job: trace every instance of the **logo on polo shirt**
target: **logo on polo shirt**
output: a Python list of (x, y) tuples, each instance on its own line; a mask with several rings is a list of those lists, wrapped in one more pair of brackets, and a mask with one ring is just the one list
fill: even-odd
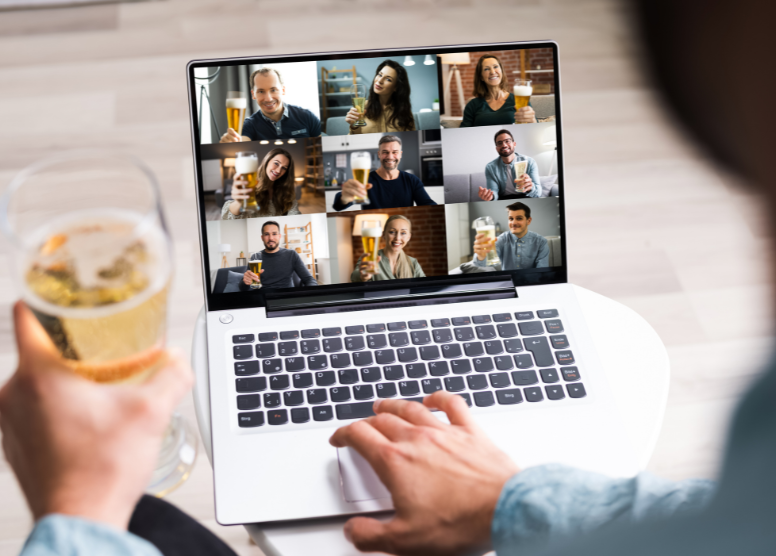
[(291, 135), (296, 135), (306, 133), (308, 133), (307, 129), (305, 128), (302, 129), (294, 131), (291, 131)]

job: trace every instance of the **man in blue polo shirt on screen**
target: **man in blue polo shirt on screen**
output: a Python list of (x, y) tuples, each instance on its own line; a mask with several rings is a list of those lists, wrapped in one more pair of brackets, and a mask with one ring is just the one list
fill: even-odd
[(378, 142), (378, 158), (380, 162), (380, 167), (369, 174), (368, 184), (365, 185), (354, 179), (349, 179), (342, 184), (342, 191), (336, 194), (333, 204), (333, 209), (337, 211), (343, 210), (353, 205), (354, 199), (362, 199), (368, 196), (369, 204), (363, 204), (362, 209), (382, 209), (387, 208), (410, 207), (414, 205), (436, 205), (437, 203), (430, 198), (421, 180), (413, 174), (398, 170), (402, 155), (402, 143), (399, 137), (391, 135), (385, 135)]
[(221, 138), (220, 143), (232, 142), (317, 137), (321, 135), (321, 121), (309, 110), (283, 102), (285, 90), (280, 73), (275, 68), (263, 67), (251, 73), (250, 81), (252, 85), (251, 94), (259, 106), (259, 110), (245, 119), (241, 136), (231, 127)]

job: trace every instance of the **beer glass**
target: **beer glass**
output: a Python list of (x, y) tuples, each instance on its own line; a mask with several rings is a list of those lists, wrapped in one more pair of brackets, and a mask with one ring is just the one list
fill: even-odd
[(493, 246), (486, 256), (486, 264), (490, 266), (501, 263), (495, 250), (496, 231), (494, 223), (491, 217), (486, 216), (478, 218), (474, 221), (473, 227), (475, 230), (476, 234), (484, 234), (488, 240), (493, 242)]
[(234, 129), (240, 136), (245, 118), (245, 114), (247, 106), (247, 98), (239, 92), (231, 92), (227, 94), (226, 103), (226, 108), (228, 127)]
[(362, 127), (367, 125), (363, 118), (365, 110), (366, 96), (366, 88), (364, 84), (359, 83), (351, 85), (351, 98), (353, 106), (359, 111), (359, 119), (351, 125), (354, 127)]
[(254, 280), (250, 286), (251, 289), (257, 289), (261, 288), (260, 276), (262, 264), (262, 260), (251, 260), (248, 264), (249, 270), (253, 273), (260, 277)]
[(235, 178), (238, 174), (248, 181), (249, 194), (249, 198), (243, 201), (239, 212), (243, 213), (249, 211), (258, 211), (258, 207), (255, 194), (255, 189), (258, 183), (258, 168), (259, 164), (257, 152), (237, 152), (235, 162)]
[(364, 260), (370, 262), (377, 263), (380, 240), (382, 236), (382, 222), (378, 219), (373, 220), (366, 220), (362, 221), (361, 238), (362, 236), (362, 244), (365, 255)]
[(513, 181), (515, 185), (515, 190), (519, 193), (523, 193), (525, 192), (523, 188), (522, 183), (519, 186), (518, 184), (525, 173), (527, 168), (527, 161), (517, 161), (514, 165), (514, 174), (515, 176)]
[[(11, 273), (22, 299), (34, 314), (60, 353), (62, 363), (76, 374), (99, 383), (124, 384), (142, 382), (165, 364), (165, 348), (168, 292), (172, 273), (172, 249), (161, 208), (158, 186), (152, 173), (142, 163), (123, 157), (90, 153), (64, 155), (39, 162), (23, 171), (12, 181), (0, 202), (0, 226), (11, 244)], [(192, 430), (179, 415), (171, 421), (149, 493), (161, 496), (187, 479), (196, 457), (197, 443)]]
[[(354, 179), (362, 184), (366, 187), (368, 183), (369, 174), (371, 169), (371, 155), (367, 152), (353, 152), (351, 155), (351, 167)], [(363, 198), (355, 197), (353, 201), (355, 203), (364, 205), (370, 203), (367, 193)]]
[(528, 106), (532, 92), (531, 80), (520, 79), (516, 79), (514, 84), (513, 91), (515, 102), (515, 108), (518, 110), (524, 107)]

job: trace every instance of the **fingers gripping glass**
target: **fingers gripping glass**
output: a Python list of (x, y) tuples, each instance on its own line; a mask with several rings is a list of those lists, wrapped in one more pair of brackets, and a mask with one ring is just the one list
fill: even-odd
[[(369, 175), (371, 168), (371, 155), (367, 152), (355, 152), (351, 154), (351, 167), (354, 179), (360, 183), (366, 188), (368, 184)], [(360, 204), (369, 204), (370, 201), (366, 193), (362, 196), (354, 196), (353, 202)]]
[(491, 249), (487, 252), (486, 261), (489, 266), (501, 263), (495, 250), (496, 231), (494, 223), (491, 217), (485, 216), (486, 217), (477, 218), (473, 224), (476, 234), (482, 234), (492, 245)]
[(250, 211), (256, 211), (259, 209), (256, 198), (256, 187), (258, 183), (258, 168), (259, 164), (257, 152), (238, 152), (235, 161), (235, 177), (240, 176), (249, 183), (247, 184), (248, 192), (248, 198), (243, 200), (240, 209), (240, 213), (244, 213)]
[(366, 121), (363, 118), (365, 110), (366, 94), (366, 89), (365, 84), (353, 84), (350, 90), (353, 107), (359, 112), (358, 120), (351, 125), (354, 127), (363, 127), (367, 125)]
[(524, 79), (516, 79), (514, 84), (513, 91), (515, 102), (516, 111), (529, 105), (530, 100), (532, 93), (532, 81)]

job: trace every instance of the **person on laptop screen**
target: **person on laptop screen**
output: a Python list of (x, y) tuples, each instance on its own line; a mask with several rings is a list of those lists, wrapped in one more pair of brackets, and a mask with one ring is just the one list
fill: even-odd
[(479, 58), (474, 74), (473, 98), (469, 100), (465, 107), (461, 128), (470, 127), (519, 123), (537, 123), (534, 111), (529, 105), (516, 111), (514, 94), (510, 90), (508, 77), (498, 57), (487, 53)]
[[(505, 128), (497, 132), (494, 138), (496, 149), (499, 157), (488, 163), (485, 168), (486, 188), (479, 187), (478, 195), (481, 199), (487, 201), (529, 197), (541, 197), (541, 186), (539, 180), (538, 166), (533, 158), (515, 153), (515, 142), (512, 133)], [(521, 162), (526, 162), (524, 171), (520, 173), (522, 166)]]
[(252, 85), (251, 96), (259, 106), (259, 110), (245, 119), (241, 137), (233, 128), (228, 128), (227, 132), (221, 137), (220, 143), (248, 141), (317, 137), (321, 135), (321, 122), (310, 110), (284, 102), (285, 90), (281, 74), (275, 68), (263, 67), (253, 72), (249, 78)]
[(294, 275), (298, 277), (300, 286), (317, 286), (317, 282), (307, 269), (300, 256), (293, 250), (280, 247), (281, 232), (279, 223), (273, 221), (267, 221), (262, 226), (262, 233), (261, 237), (265, 247), (263, 251), (252, 254), (250, 260), (262, 260), (262, 268), (259, 276), (249, 270), (244, 273), (243, 282), (240, 286), (241, 291), (249, 291), (249, 286), (256, 280), (260, 280), (263, 288), (290, 288), (296, 286)]
[(345, 118), (350, 127), (349, 134), (357, 134), (381, 132), (410, 131), (415, 130), (415, 122), (410, 100), (411, 89), (407, 72), (401, 65), (392, 60), (386, 60), (378, 65), (365, 105), (363, 116), (366, 125), (359, 127), (354, 125), (362, 114), (354, 107), (349, 110)]
[(404, 215), (393, 215), (386, 221), (382, 238), (385, 246), (378, 251), (377, 261), (367, 261), (369, 254), (365, 253), (351, 275), (351, 281), (356, 282), (425, 277), (425, 273), (416, 259), (407, 255), (404, 250), (411, 238), (411, 221)]
[[(270, 151), (265, 156), (257, 171), (257, 181), (253, 192), (250, 191), (250, 185), (247, 177), (239, 174), (235, 176), (231, 192), (233, 200), (226, 201), (222, 209), (222, 219), (227, 220), (251, 218), (261, 216), (281, 216), (301, 214), (297, 205), (295, 185), (294, 181), (295, 171), (293, 159), (290, 153), (284, 149), (276, 148)], [(244, 209), (244, 203), (250, 199), (252, 193), (256, 202), (255, 206)]]
[[(517, 202), (507, 206), (509, 225), (509, 231), (501, 234), (495, 241), (496, 252), (501, 262), (502, 270), (516, 270), (532, 268), (549, 268), (549, 246), (547, 240), (539, 234), (529, 231), (528, 228), (532, 221), (530, 207), (523, 203)], [(489, 240), (485, 234), (477, 234), (475, 238), (473, 264), (480, 267), (486, 267), (486, 255), (493, 247), (494, 240)]]
[(369, 173), (369, 182), (366, 186), (355, 179), (349, 179), (342, 184), (342, 191), (336, 194), (333, 204), (334, 210), (341, 211), (353, 205), (354, 199), (363, 199), (368, 195), (370, 203), (364, 206), (373, 209), (409, 207), (415, 205), (436, 205), (437, 203), (430, 198), (421, 180), (413, 174), (399, 170), (398, 166), (402, 157), (402, 141), (398, 136), (386, 135), (380, 138), (378, 145), (378, 158), (380, 162), (380, 168)]

